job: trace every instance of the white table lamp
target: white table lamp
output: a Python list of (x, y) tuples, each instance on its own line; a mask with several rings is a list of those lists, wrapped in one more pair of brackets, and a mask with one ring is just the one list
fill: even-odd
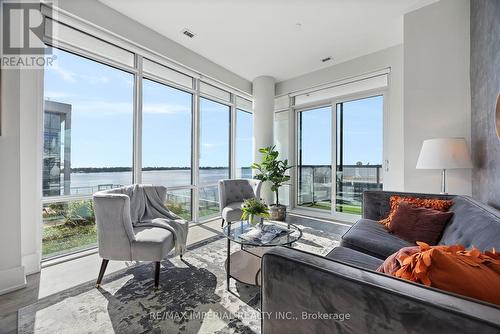
[(434, 139), (424, 140), (416, 166), (417, 169), (442, 169), (441, 193), (446, 194), (446, 169), (472, 168), (472, 164), (468, 148), (464, 138), (438, 138)]

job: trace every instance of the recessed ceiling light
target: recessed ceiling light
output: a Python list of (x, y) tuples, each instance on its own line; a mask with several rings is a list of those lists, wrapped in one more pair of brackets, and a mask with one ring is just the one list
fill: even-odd
[(186, 28), (182, 30), (181, 33), (189, 38), (194, 38), (195, 36), (195, 34), (191, 31)]
[(324, 63), (332, 60), (332, 57), (327, 57), (320, 60), (323, 62)]

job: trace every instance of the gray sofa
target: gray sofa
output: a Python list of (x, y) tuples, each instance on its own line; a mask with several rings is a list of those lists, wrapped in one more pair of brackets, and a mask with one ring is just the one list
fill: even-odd
[[(482, 250), (500, 249), (500, 212), (464, 196), (407, 193), (380, 191), (366, 191), (363, 195), (363, 217), (343, 235), (340, 247), (335, 247), (325, 258), (293, 249), (281, 247), (274, 248), (264, 255), (262, 261), (262, 276), (263, 280), (262, 295), (262, 333), (441, 333), (500, 333), (500, 310), (497, 306), (389, 276), (375, 271), (387, 256), (410, 244), (385, 230), (378, 220), (387, 216), (389, 209), (389, 198), (393, 195), (413, 196), (421, 198), (435, 198), (452, 199), (454, 203), (451, 209), (454, 214), (444, 231), (439, 244), (462, 244), (468, 248), (475, 246)], [(485, 287), (485, 289), (496, 289), (500, 287)]]

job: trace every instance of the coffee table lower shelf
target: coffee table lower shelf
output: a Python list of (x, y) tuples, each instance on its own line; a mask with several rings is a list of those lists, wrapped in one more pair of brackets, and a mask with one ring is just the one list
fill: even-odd
[[(259, 248), (251, 248), (249, 249), (243, 249), (230, 254), (230, 271), (228, 276), (239, 282), (250, 285), (259, 286), (261, 285), (261, 261), (262, 255), (269, 249)], [(227, 273), (227, 258), (224, 265)]]

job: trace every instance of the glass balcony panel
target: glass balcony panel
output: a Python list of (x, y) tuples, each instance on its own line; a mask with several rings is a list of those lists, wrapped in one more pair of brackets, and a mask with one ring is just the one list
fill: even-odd
[(216, 186), (208, 186), (210, 187), (199, 188), (199, 217), (200, 221), (214, 217), (220, 214), (219, 204), (218, 187)]
[(51, 257), (88, 248), (95, 247), (97, 243), (97, 236), (92, 199), (84, 200), (66, 202), (58, 202), (43, 205), (42, 254), (43, 258)]
[(184, 189), (180, 190), (176, 190), (168, 191), (165, 206), (170, 210), (181, 217), (189, 221), (192, 220), (192, 193), (191, 189)]

